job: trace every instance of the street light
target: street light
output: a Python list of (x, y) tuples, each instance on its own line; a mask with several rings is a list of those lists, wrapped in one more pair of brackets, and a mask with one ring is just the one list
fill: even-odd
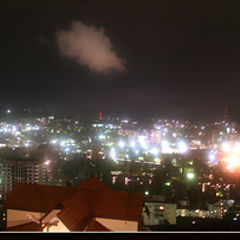
[(194, 173), (190, 172), (191, 173), (187, 173), (187, 178), (189, 179), (193, 179), (194, 177)]

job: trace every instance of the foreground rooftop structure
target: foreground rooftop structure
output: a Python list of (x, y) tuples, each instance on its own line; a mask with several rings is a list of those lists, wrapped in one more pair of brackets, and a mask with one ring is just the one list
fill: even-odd
[(76, 187), (73, 187), (68, 185), (63, 187), (56, 186), (16, 183), (4, 206), (7, 210), (7, 231), (28, 231), (51, 232), (91, 231), (117, 231), (134, 232), (141, 229), (142, 217), (142, 210), (144, 199), (144, 195), (140, 193), (125, 192), (119, 191), (114, 191), (95, 177), (87, 180)]

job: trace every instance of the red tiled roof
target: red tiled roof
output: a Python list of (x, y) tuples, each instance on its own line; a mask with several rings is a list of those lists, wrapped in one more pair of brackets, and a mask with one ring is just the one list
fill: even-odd
[(29, 223), (23, 224), (7, 228), (6, 231), (25, 231), (40, 232), (41, 230), (41, 225), (33, 222), (31, 222)]
[(93, 214), (88, 204), (83, 196), (82, 192), (77, 192), (72, 198), (63, 202), (63, 204), (65, 207), (58, 215), (59, 218), (69, 230), (74, 231), (82, 231), (91, 220), (93, 216)]
[(91, 232), (95, 231), (99, 232), (100, 231), (107, 232), (111, 231), (109, 229), (105, 227), (94, 219), (92, 219), (84, 231), (91, 231)]
[(101, 199), (100, 200), (95, 213), (95, 217), (99, 217), (106, 218), (124, 220), (134, 221), (138, 221), (141, 219), (143, 203), (144, 201), (144, 195), (140, 193), (136, 193), (126, 192), (115, 191), (109, 192), (110, 191), (105, 191)]
[(30, 184), (17, 183), (14, 187), (6, 201), (3, 207), (5, 208), (32, 211), (40, 212), (45, 213), (49, 211), (54, 208), (57, 208), (58, 205), (67, 198), (71, 196), (78, 190), (72, 187), (64, 187), (44, 185)]
[(103, 231), (108, 230), (94, 219), (94, 218), (98, 217), (131, 221), (139, 221), (141, 217), (144, 198), (144, 194), (115, 191), (111, 190), (108, 186), (101, 182), (96, 178), (92, 178), (74, 188), (72, 187), (60, 187), (43, 185), (29, 184), (16, 184), (9, 196), (4, 206), (6, 208), (41, 212), (46, 213), (57, 207), (59, 205), (61, 205), (62, 210), (58, 215), (59, 218), (70, 231), (83, 231), (87, 229), (89, 231), (98, 231), (97, 228)]
[(104, 190), (108, 190), (112, 191), (112, 189), (102, 182), (97, 178), (94, 176), (78, 185), (76, 188), (79, 189), (87, 189)]
[[(74, 230), (78, 222), (81, 221), (82, 216), (80, 213), (84, 210), (85, 212), (90, 211), (89, 216), (106, 218), (124, 220), (135, 221), (139, 221), (141, 218), (144, 198), (143, 194), (137, 193), (124, 192), (116, 191), (105, 191), (89, 190), (85, 189), (81, 190), (62, 203), (65, 208), (59, 215), (62, 221), (68, 223), (69, 221), (68, 217), (74, 219), (69, 226), (73, 226)], [(65, 218), (67, 212), (66, 221)]]

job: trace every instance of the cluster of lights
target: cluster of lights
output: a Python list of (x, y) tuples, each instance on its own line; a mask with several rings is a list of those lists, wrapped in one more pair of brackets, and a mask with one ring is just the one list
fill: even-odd
[(233, 172), (237, 170), (240, 170), (240, 143), (231, 144), (227, 142), (224, 142), (221, 147), (222, 151), (224, 152), (224, 156), (221, 159), (221, 160), (225, 165), (227, 169), (231, 172)]

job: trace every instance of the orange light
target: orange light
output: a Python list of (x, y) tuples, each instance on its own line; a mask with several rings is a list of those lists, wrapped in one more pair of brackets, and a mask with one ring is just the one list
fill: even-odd
[(240, 169), (240, 156), (236, 154), (230, 154), (222, 158), (222, 163), (223, 161), (226, 165), (226, 167), (229, 171), (233, 172), (231, 171), (235, 171), (239, 169)]

